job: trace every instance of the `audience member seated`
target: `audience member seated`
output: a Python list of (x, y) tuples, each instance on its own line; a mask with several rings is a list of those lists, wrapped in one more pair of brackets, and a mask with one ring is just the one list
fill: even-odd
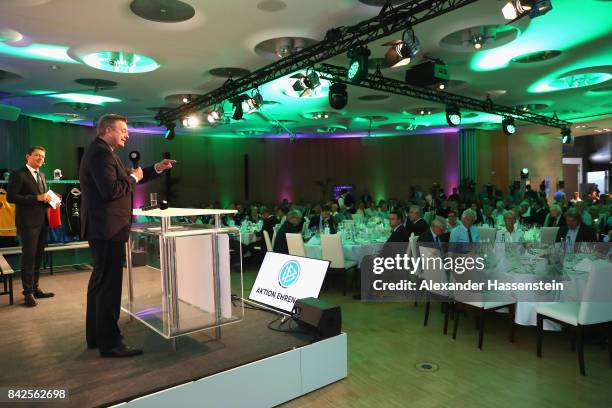
[(552, 204), (550, 207), (549, 212), (546, 216), (543, 226), (546, 227), (560, 227), (565, 225), (565, 220), (562, 214), (562, 208), (557, 204)]
[(419, 237), (418, 242), (421, 243), (448, 243), (450, 238), (450, 234), (447, 230), (447, 225), (445, 219), (437, 215), (433, 220), (429, 229), (422, 233)]
[(496, 237), (495, 241), (499, 243), (501, 242), (506, 243), (519, 243), (524, 241), (523, 233), (520, 229), (516, 229), (516, 217), (514, 212), (510, 211), (506, 211), (504, 215), (504, 219), (505, 225), (503, 229), (497, 231)]
[(463, 212), (461, 219), (461, 223), (455, 228), (451, 231), (450, 236), (450, 243), (471, 243), (480, 241), (479, 229), (474, 225), (477, 217), (475, 213), (472, 209), (468, 209)]
[(559, 242), (563, 239), (566, 243), (566, 245), (572, 245), (578, 242), (597, 242), (595, 230), (583, 223), (581, 215), (577, 208), (570, 208), (565, 214), (566, 225), (560, 227), (557, 236), (556, 241)]
[(283, 223), (277, 233), (276, 239), (274, 245), (274, 252), (279, 253), (288, 254), (288, 247), (286, 235), (288, 233), (301, 233), (300, 225), (303, 220), (302, 213), (298, 210), (290, 210), (287, 215), (287, 221)]
[(532, 208), (532, 225), (541, 227), (542, 225), (543, 227), (547, 214), (546, 202), (543, 198), (539, 198), (533, 201)]
[(337, 234), (337, 225), (334, 219), (331, 215), (331, 207), (326, 205), (322, 207), (321, 214), (313, 216), (310, 220), (310, 229), (317, 231), (322, 234), (325, 233), (327, 227), (329, 229), (328, 233), (333, 234)]
[(590, 227), (593, 225), (593, 219), (590, 214), (588, 210), (587, 212), (585, 201), (579, 201), (574, 205), (580, 214), (582, 218), (582, 223)]
[(491, 205), (487, 204), (483, 206), (482, 215), (482, 225), (491, 227), (495, 227), (496, 223), (495, 224), (495, 220), (492, 215), (493, 211), (493, 209)]
[(274, 233), (274, 228), (279, 222), (278, 218), (272, 213), (269, 207), (264, 207), (262, 213), (263, 225), (261, 231), (257, 233), (257, 236), (263, 239), (263, 231), (267, 231), (270, 239), (272, 241)]
[(459, 225), (459, 223), (457, 217), (457, 212), (453, 210), (448, 211), (447, 226), (447, 231), (450, 233), (453, 229)]
[(405, 225), (409, 235), (413, 234), (418, 236), (430, 228), (426, 221), (422, 217), (422, 212), (421, 207), (412, 205), (414, 206), (410, 206), (408, 214), (408, 219)]

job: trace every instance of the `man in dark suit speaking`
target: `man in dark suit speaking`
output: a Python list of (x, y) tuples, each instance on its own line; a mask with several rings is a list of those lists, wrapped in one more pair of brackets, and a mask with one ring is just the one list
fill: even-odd
[(29, 149), (26, 155), (26, 166), (11, 173), (7, 189), (7, 201), (16, 204), (15, 222), (22, 247), (21, 268), (24, 302), (27, 307), (33, 307), (37, 305), (35, 298), (44, 298), (53, 297), (54, 293), (44, 292), (38, 286), (40, 269), (44, 248), (47, 244), (48, 226), (47, 203), (51, 201), (51, 197), (46, 194), (48, 190), (44, 175), (39, 168), (44, 164), (46, 152), (43, 146), (34, 146)]
[(127, 118), (119, 115), (109, 114), (98, 119), (97, 136), (87, 149), (82, 157), (79, 177), (81, 182), (82, 200), (81, 212), (82, 236), (88, 240), (92, 252), (93, 269), (88, 286), (87, 297), (86, 336), (88, 348), (98, 348), (102, 357), (127, 357), (141, 354), (142, 350), (131, 348), (123, 343), (118, 324), (120, 310), (125, 244), (129, 236), (132, 216), (133, 194), (136, 184), (148, 181), (173, 166), (174, 160), (165, 159), (153, 166), (128, 170), (114, 151), (125, 146), (128, 137)]

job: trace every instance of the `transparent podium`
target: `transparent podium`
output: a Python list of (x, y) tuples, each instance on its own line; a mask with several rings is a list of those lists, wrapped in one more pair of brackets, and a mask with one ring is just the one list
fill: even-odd
[[(174, 340), (180, 336), (215, 327), (215, 338), (220, 339), (220, 326), (242, 320), (244, 313), (242, 301), (233, 303), (230, 273), (230, 235), (241, 237), (237, 228), (221, 227), (221, 216), (235, 214), (236, 210), (214, 210), (170, 208), (165, 210), (156, 209), (148, 211), (134, 210), (134, 214), (141, 219), (146, 218), (147, 222), (133, 224), (126, 248), (126, 265), (127, 271), (124, 275), (124, 286), (122, 309), (132, 317), (138, 320), (165, 338)], [(196, 224), (194, 220), (201, 216), (210, 217), (214, 223), (209, 225)], [(243, 298), (242, 267), (240, 262), (240, 288), (235, 290)], [(235, 249), (240, 255), (240, 245), (234, 245)]]

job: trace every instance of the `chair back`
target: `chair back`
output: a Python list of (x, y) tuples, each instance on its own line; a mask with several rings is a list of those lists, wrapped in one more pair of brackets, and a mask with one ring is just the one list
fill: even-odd
[(489, 242), (495, 242), (496, 238), (496, 234), (497, 232), (496, 228), (480, 227), (479, 226), (480, 242), (484, 243)]
[(582, 325), (597, 324), (612, 321), (612, 302), (609, 301), (612, 293), (612, 263), (607, 260), (598, 260), (593, 263), (593, 267), (589, 274), (586, 286), (582, 296), (583, 301), (580, 304), (578, 323)]
[(544, 244), (553, 245), (555, 244), (557, 235), (558, 233), (559, 227), (543, 227), (540, 231), (540, 242)]
[[(465, 268), (460, 274), (458, 270), (452, 270), (450, 280), (459, 283), (470, 283), (468, 282), (477, 283), (486, 282), (486, 270), (480, 270), (476, 268)], [(453, 291), (453, 297), (456, 301), (464, 303), (469, 302), (478, 302), (482, 303), (486, 302), (485, 298), (486, 284), (485, 286), (485, 290), (481, 291), (475, 290), (476, 291), (460, 290)], [(455, 254), (465, 259), (463, 265), (467, 264), (467, 258), (474, 257), (478, 255), (466, 254)], [(476, 264), (474, 259), (472, 266)]]
[[(419, 245), (419, 250), (423, 264), (421, 268), (422, 274), (424, 280), (433, 283), (443, 283), (448, 282), (447, 274), (443, 267), (443, 260), (439, 249), (430, 247), (429, 246)], [(428, 292), (447, 297), (450, 295), (450, 291), (446, 290), (441, 290), (433, 289)]]
[(263, 234), (267, 251), (272, 252), (273, 250), (273, 246), (268, 233), (266, 230), (263, 230)]
[(321, 241), (322, 257), (323, 260), (327, 260), (331, 262), (330, 268), (335, 268), (344, 269), (345, 265), (344, 253), (342, 247), (341, 236), (338, 234), (321, 234), (320, 237)]
[(288, 251), (290, 255), (300, 256), (305, 257), (305, 251), (303, 239), (301, 233), (285, 233), (288, 247)]

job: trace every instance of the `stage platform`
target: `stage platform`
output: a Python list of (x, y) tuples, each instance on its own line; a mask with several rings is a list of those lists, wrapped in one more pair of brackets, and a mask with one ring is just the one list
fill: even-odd
[[(313, 336), (296, 333), (280, 333), (266, 327), (277, 316), (264, 311), (245, 309), (244, 321), (223, 326), (221, 339), (215, 341), (213, 329), (178, 338), (178, 350), (173, 351), (171, 343), (137, 321), (130, 321), (123, 312), (119, 323), (127, 344), (145, 349), (145, 355), (125, 359), (102, 359), (96, 350), (87, 350), (84, 337), (85, 297), (89, 271), (77, 271), (41, 276), (41, 289), (57, 294), (53, 299), (40, 299), (37, 308), (27, 308), (22, 305), (22, 295), (16, 294), (14, 306), (9, 306), (6, 298), (0, 298), (0, 321), (2, 325), (0, 340), (0, 386), (66, 388), (69, 394), (69, 401), (58, 405), (63, 407), (126, 406), (185, 406), (190, 402), (199, 406), (223, 407), (240, 406), (272, 406), (292, 399), (346, 376), (346, 334), (311, 344)], [(38, 403), (19, 403), (20, 407), (42, 405)], [(16, 289), (21, 285), (16, 278)]]

